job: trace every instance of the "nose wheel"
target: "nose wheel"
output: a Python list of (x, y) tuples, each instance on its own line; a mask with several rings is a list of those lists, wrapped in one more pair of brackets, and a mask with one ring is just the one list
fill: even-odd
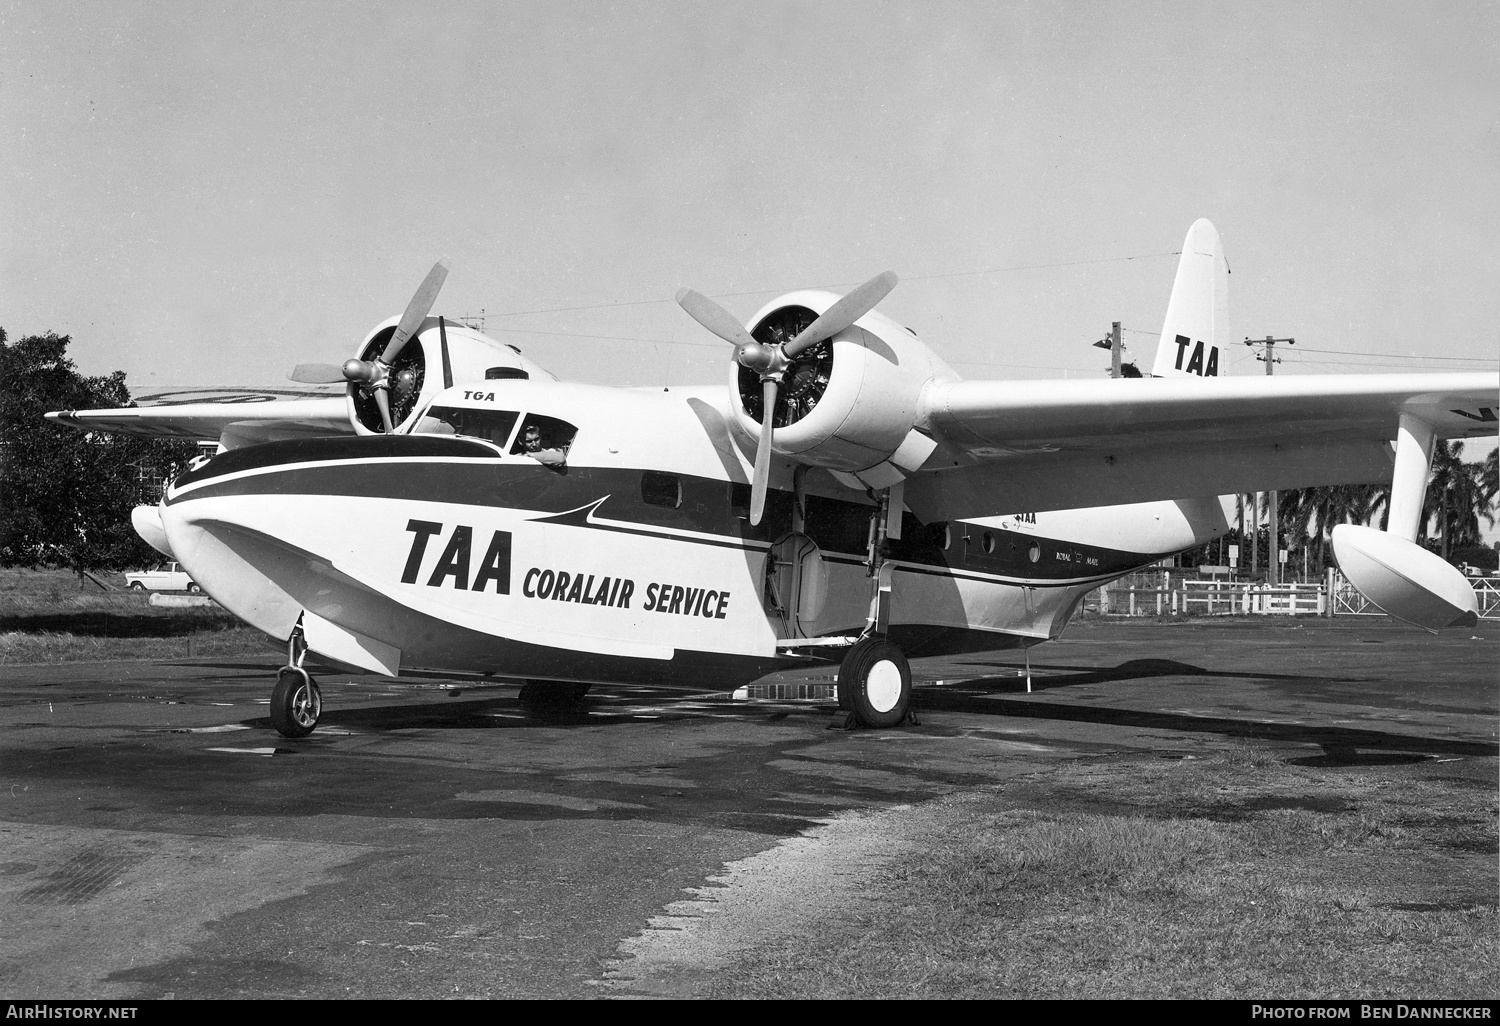
[(311, 734), (316, 727), (321, 711), (321, 696), (319, 687), (302, 667), (286, 666), (280, 670), (271, 698), (270, 713), (272, 724), (279, 733), (288, 738), (300, 738)]
[(316, 683), (302, 666), (307, 650), (299, 622), (288, 642), (288, 664), (280, 669), (270, 702), (270, 718), (275, 729), (286, 738), (300, 738), (311, 734), (316, 727), (321, 711), (321, 693)]

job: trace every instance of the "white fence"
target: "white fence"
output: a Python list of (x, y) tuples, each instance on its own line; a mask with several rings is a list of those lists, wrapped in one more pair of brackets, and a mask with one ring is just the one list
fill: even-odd
[[(1131, 575), (1089, 593), (1084, 608), (1106, 615), (1135, 616), (1159, 616), (1168, 614), (1237, 615), (1386, 616), (1347, 581), (1339, 571), (1330, 568), (1323, 583), (1293, 583), (1274, 586), (1250, 582), (1176, 577), (1169, 573)], [(1470, 582), (1475, 588), (1481, 619), (1500, 620), (1500, 578), (1474, 578)]]
[(1489, 578), (1470, 581), (1474, 584), (1479, 606), (1479, 614), (1481, 619), (1487, 619), (1500, 620), (1500, 579)]

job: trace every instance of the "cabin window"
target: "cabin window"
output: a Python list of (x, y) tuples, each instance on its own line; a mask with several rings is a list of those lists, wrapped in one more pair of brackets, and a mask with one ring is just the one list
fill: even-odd
[(1028, 558), (1033, 563), (1039, 562), (1041, 555), (1041, 550), (1038, 543), (1034, 542), (1030, 545), (1028, 552)]
[(748, 520), (750, 516), (750, 509), (752, 497), (752, 487), (748, 484), (730, 482), (730, 499), (731, 515), (739, 519)]
[(504, 448), (510, 438), (511, 432), (519, 416), (519, 412), (511, 411), (433, 406), (427, 412), (412, 431), (417, 434), (461, 435), (480, 439)]
[(560, 465), (564, 463), (577, 431), (573, 425), (558, 419), (536, 414), (529, 414), (524, 421), (511, 450), (511, 454), (528, 456), (548, 465)]
[(950, 548), (952, 539), (950, 525), (946, 522), (939, 522), (930, 525), (931, 538), (933, 543), (938, 549), (945, 551)]
[(641, 489), (641, 497), (645, 504), (675, 509), (681, 505), (681, 485), (677, 475), (651, 471), (647, 471), (642, 474)]
[(993, 554), (996, 547), (996, 541), (994, 535), (990, 532), (986, 531), (983, 535), (982, 542), (983, 551), (987, 554)]

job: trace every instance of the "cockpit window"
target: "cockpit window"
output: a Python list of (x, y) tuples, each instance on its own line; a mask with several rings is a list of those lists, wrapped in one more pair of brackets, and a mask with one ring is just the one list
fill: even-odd
[(532, 414), (527, 416), (511, 450), (512, 454), (529, 456), (547, 465), (560, 465), (564, 462), (577, 430), (573, 425), (555, 418)]
[(417, 434), (463, 435), (487, 441), (501, 447), (506, 446), (519, 415), (518, 411), (510, 411), (432, 406), (413, 430)]

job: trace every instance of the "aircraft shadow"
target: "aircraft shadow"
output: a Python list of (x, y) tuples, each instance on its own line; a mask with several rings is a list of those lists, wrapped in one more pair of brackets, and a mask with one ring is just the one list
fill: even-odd
[[(319, 725), (374, 732), (415, 729), (496, 729), (545, 727), (562, 728), (638, 723), (660, 723), (711, 716), (740, 718), (762, 722), (782, 718), (795, 712), (826, 716), (825, 707), (808, 704), (751, 703), (728, 702), (712, 697), (722, 692), (651, 691), (643, 693), (632, 691), (591, 693), (579, 702), (563, 705), (521, 703), (513, 694), (473, 699), (449, 698), (410, 704), (373, 706), (345, 709), (324, 708)], [(242, 722), (254, 727), (271, 727), (268, 716)]]
[[(1300, 765), (1333, 766), (1409, 761), (1438, 756), (1494, 757), (1500, 754), (1500, 744), (1433, 737), (1330, 725), (1271, 723), (1228, 717), (1195, 716), (1178, 713), (1092, 706), (1074, 706), (1006, 697), (996, 700), (993, 689), (982, 687), (988, 682), (978, 681), (968, 685), (915, 689), (912, 706), (917, 711), (945, 711), (979, 715), (1089, 723), (1198, 734), (1210, 733), (1230, 737), (1291, 742), (1322, 747), (1325, 755), (1299, 761)], [(1013, 690), (1014, 681), (1006, 679), (1007, 690)]]
[[(1500, 744), (1331, 725), (1270, 723), (1224, 716), (1217, 717), (1113, 707), (1079, 706), (1024, 699), (1017, 678), (974, 679), (961, 685), (914, 688), (912, 706), (915, 712), (955, 712), (984, 716), (1075, 722), (1303, 744), (1322, 748), (1324, 754), (1295, 761), (1301, 765), (1331, 767), (1420, 761), (1435, 757), (1494, 757), (1500, 754)], [(321, 724), (355, 731), (438, 730), (595, 727), (622, 724), (673, 722), (710, 716), (762, 723), (798, 714), (821, 718), (828, 714), (829, 703), (727, 702), (722, 693), (679, 688), (597, 688), (579, 702), (565, 705), (525, 704), (508, 692), (468, 698), (458, 686), (445, 697), (406, 703), (338, 709), (325, 707)], [(1051, 681), (1050, 687), (1178, 675), (1241, 678), (1246, 675), (1213, 672), (1168, 660), (1134, 660), (1113, 668), (1082, 667), (1083, 672)], [(243, 721), (253, 727), (270, 728), (269, 717)]]
[[(1206, 678), (1302, 681), (1317, 681), (1323, 683), (1358, 683), (1369, 678), (1320, 676), (1236, 671), (1215, 671), (1173, 660), (1148, 658), (1127, 661), (1115, 667), (1080, 666), (1052, 663), (1032, 663), (1032, 692), (1084, 685), (1148, 679), (1169, 676), (1185, 676)], [(990, 678), (980, 677), (966, 680), (963, 686), (994, 691), (1025, 691), (1024, 664), (991, 664), (1005, 667), (1023, 675)], [(1049, 676), (1053, 673), (1064, 674), (1060, 676)], [(1050, 675), (1037, 676), (1038, 672)]]

